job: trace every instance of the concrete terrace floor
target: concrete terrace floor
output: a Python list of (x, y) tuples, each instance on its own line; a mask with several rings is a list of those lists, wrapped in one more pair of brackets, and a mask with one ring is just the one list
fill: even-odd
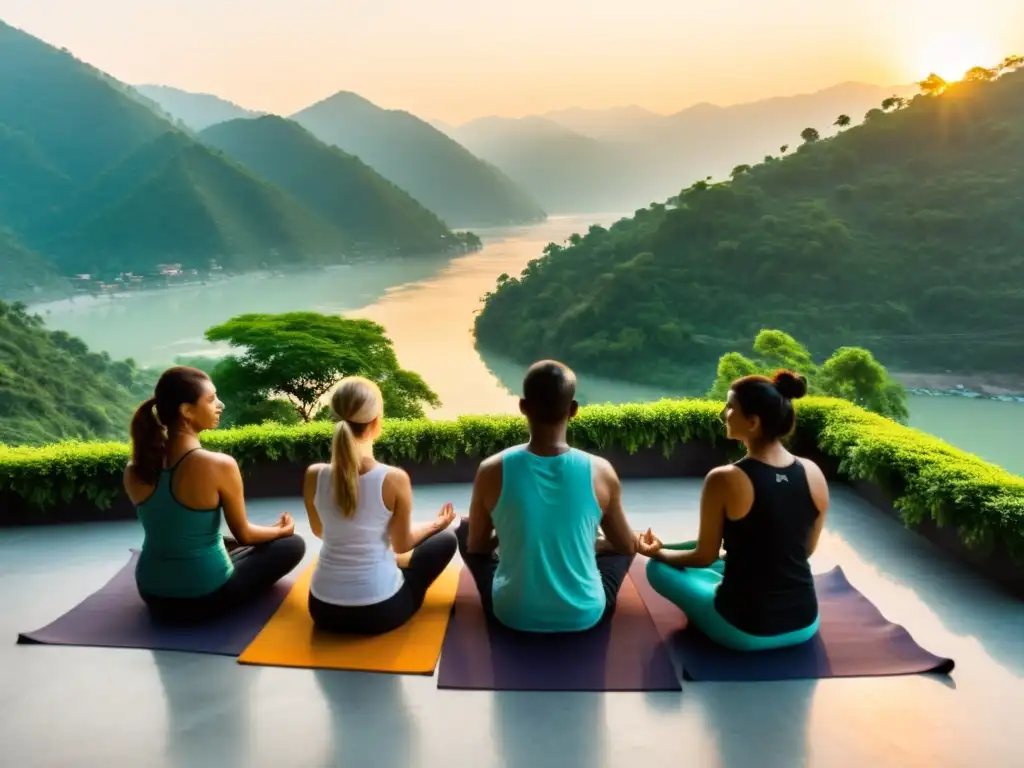
[[(45, 625), (105, 582), (125, 561), (141, 535), (134, 521), (0, 532), (0, 753), (0, 766), (148, 767), (321, 766), (367, 767), (610, 766), (1024, 766), (1024, 743), (1019, 736), (1024, 703), (1024, 605), (966, 570), (841, 486), (835, 486), (832, 512), (813, 564), (816, 573), (840, 564), (849, 578), (891, 620), (904, 625), (923, 647), (956, 660), (952, 679), (924, 676), (764, 683), (684, 683), (683, 693), (502, 693), (437, 690), (435, 678), (239, 666), (232, 658), (149, 651), (15, 645), (17, 633)], [(626, 482), (626, 507), (634, 527), (652, 526), (667, 540), (690, 538), (696, 532), (699, 483), (687, 479)], [(416, 517), (426, 520), (448, 499), (467, 510), (468, 485), (417, 488)], [(313, 553), (319, 543), (310, 535), (299, 499), (251, 502), (250, 515), (266, 523), (286, 508), (294, 514)]]

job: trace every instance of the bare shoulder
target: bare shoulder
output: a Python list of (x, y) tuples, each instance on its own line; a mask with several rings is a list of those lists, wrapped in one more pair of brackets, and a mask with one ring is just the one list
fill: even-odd
[(614, 465), (606, 458), (595, 454), (591, 454), (591, 464), (593, 469), (593, 473), (602, 481), (611, 485), (620, 484), (620, 479)]
[(824, 473), (816, 463), (809, 459), (801, 457), (796, 457), (804, 468), (810, 492), (816, 507), (822, 512), (826, 511), (830, 503), (830, 497), (827, 478)]
[(315, 463), (308, 466), (305, 472), (306, 479), (309, 479), (318, 475), (324, 469), (330, 466), (329, 464), (321, 462)]
[(818, 482), (827, 485), (827, 480), (823, 472), (814, 460), (803, 457), (797, 457), (798, 461), (800, 462), (808, 476), (808, 480), (812, 482)]
[(705, 484), (710, 487), (721, 488), (729, 487), (744, 482), (747, 478), (746, 474), (737, 466), (733, 464), (727, 464), (718, 466), (709, 471), (705, 477)]
[(408, 489), (412, 487), (411, 479), (407, 471), (398, 467), (389, 467), (384, 478), (384, 484), (389, 488), (395, 490)]

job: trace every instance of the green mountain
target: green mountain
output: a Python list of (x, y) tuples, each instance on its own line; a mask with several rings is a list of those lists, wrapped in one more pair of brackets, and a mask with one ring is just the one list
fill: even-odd
[[(207, 269), (213, 260), (222, 268), (237, 269), (336, 260), (347, 243), (340, 231), (286, 194), (198, 143), (186, 143), (126, 196), (105, 207), (72, 230), (46, 242), (45, 252), (54, 254), (61, 267), (72, 272), (109, 274), (121, 271), (147, 272), (160, 263), (178, 263), (184, 268)], [(96, 186), (107, 190), (124, 178), (116, 169)], [(150, 158), (155, 154), (146, 146), (139, 151)], [(124, 162), (136, 165), (134, 156)]]
[(11, 293), (28, 297), (38, 290), (66, 290), (68, 286), (51, 263), (24, 247), (11, 232), (0, 229), (0, 288), (6, 286)]
[(671, 380), (694, 368), (706, 374), (723, 352), (749, 347), (760, 328), (778, 328), (806, 341), (814, 357), (823, 357), (842, 345), (868, 346), (885, 366), (894, 371), (1024, 372), (1024, 325), (1024, 216), (1024, 72), (1007, 69), (997, 78), (986, 69), (936, 95), (923, 95), (868, 113), (865, 123), (824, 141), (809, 129), (803, 145), (784, 159), (735, 167), (732, 181), (720, 184), (696, 183), (665, 204), (655, 204), (605, 230), (596, 226), (564, 247), (553, 244), (515, 280), (503, 275), (475, 323), (480, 347), (523, 361), (551, 355), (591, 372), (649, 382)]
[(384, 244), (409, 252), (436, 253), (454, 247), (459, 240), (438, 217), (356, 157), (321, 142), (297, 123), (274, 115), (253, 119), (238, 119), (212, 126), (201, 133), (200, 138), (290, 194), (355, 239), (370, 246)]
[(453, 226), (502, 225), (543, 220), (546, 216), (540, 205), (495, 167), (476, 157), (455, 141), (408, 112), (385, 110), (354, 94), (342, 92), (311, 106), (291, 117), (324, 142), (357, 156)]
[(0, 302), (0, 442), (11, 445), (48, 443), (66, 439), (126, 439), (133, 410), (155, 383), (151, 373), (138, 371), (131, 361), (113, 361), (104, 353), (91, 352), (82, 341), (62, 331), (48, 331), (37, 316), (30, 315), (21, 307)]

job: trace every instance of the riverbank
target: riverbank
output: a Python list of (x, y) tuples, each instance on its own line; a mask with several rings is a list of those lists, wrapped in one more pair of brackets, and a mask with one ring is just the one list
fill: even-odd
[(913, 394), (928, 396), (952, 396), (995, 399), (995, 400), (1024, 402), (1024, 376), (1017, 374), (985, 373), (966, 374), (952, 373), (941, 374), (929, 373), (890, 372), (890, 375), (901, 383)]

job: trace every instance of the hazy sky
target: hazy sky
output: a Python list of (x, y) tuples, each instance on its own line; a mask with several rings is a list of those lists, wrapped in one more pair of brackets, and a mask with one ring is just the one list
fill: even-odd
[(157, 83), (220, 95), (247, 107), (288, 114), (339, 90), (352, 90), (383, 106), (457, 123), (485, 114), (516, 116), (571, 106), (600, 108), (634, 103), (665, 114), (702, 100), (725, 104), (815, 90), (849, 79), (887, 85), (919, 79), (932, 70), (953, 78), (973, 64), (992, 65), (1008, 53), (1024, 53), (1024, 0), (813, 0), (519, 0), (499, 3), (483, 0), (209, 0), (0, 0), (0, 18), (130, 83)]

